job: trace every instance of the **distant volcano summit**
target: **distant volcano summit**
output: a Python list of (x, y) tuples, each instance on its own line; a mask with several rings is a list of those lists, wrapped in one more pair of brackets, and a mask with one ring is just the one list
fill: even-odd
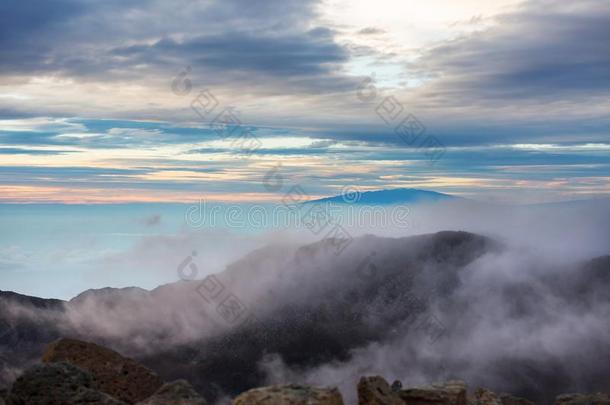
[(372, 191), (360, 192), (355, 189), (336, 196), (309, 201), (306, 203), (329, 203), (346, 204), (344, 203), (367, 205), (384, 205), (441, 201), (461, 198), (454, 196), (436, 192), (410, 188), (399, 188), (397, 189), (392, 189)]

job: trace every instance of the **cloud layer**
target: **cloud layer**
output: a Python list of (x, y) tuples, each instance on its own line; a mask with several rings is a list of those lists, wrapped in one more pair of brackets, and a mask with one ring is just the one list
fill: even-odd
[[(88, 174), (96, 172), (106, 180), (113, 169), (119, 187), (156, 191), (138, 199), (158, 200), (166, 187), (192, 189), (195, 181), (226, 194), (262, 192), (247, 184), (265, 176), (266, 168), (280, 163), (316, 194), (335, 194), (337, 181), (348, 181), (366, 188), (424, 184), (467, 195), (493, 184), (494, 189), (523, 185), (550, 190), (549, 199), (607, 195), (610, 94), (608, 32), (610, 13), (602, 0), (586, 0), (575, 5), (555, 0), (534, 0), (495, 9), (475, 1), (462, 6), (463, 13), (474, 15), (432, 32), (413, 30), (408, 47), (401, 47), (396, 24), (383, 23), (392, 10), (371, 6), (368, 19), (362, 7), (343, 5), (345, 19), (339, 19), (325, 3), (269, 0), (254, 6), (242, 0), (196, 2), (181, 0), (170, 5), (163, 2), (51, 0), (37, 7), (10, 0), (1, 4), (0, 59), (0, 140), (3, 171), (16, 176), (13, 181), (4, 180), (2, 187), (42, 187), (30, 157), (61, 183), (61, 171), (79, 177), (88, 194), (106, 181), (94, 182)], [(233, 143), (220, 141), (208, 123), (228, 107), (262, 144), (247, 160)], [(409, 113), (417, 118), (431, 138), (447, 148), (442, 160), (432, 167), (418, 142), (407, 143), (396, 128)], [(220, 105), (211, 115), (202, 119), (190, 106), (202, 89), (209, 89)], [(418, 7), (413, 18), (441, 19), (443, 0)], [(373, 72), (374, 96), (362, 98), (363, 79)], [(398, 103), (401, 114), (388, 121), (388, 100)], [(33, 198), (30, 192), (13, 195), (12, 201)], [(327, 187), (317, 181), (331, 175)], [(172, 91), (172, 82), (186, 87)], [(84, 202), (98, 197), (83, 195)], [(92, 167), (79, 176), (78, 169)]]

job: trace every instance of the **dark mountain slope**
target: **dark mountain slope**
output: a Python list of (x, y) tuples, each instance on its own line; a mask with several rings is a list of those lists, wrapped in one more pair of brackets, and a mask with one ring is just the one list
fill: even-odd
[[(91, 290), (66, 303), (0, 292), (0, 318), (9, 330), (0, 339), (2, 354), (2, 378), (6, 381), (31, 360), (39, 357), (43, 345), (61, 336), (76, 337), (102, 344), (141, 360), (167, 380), (186, 377), (208, 400), (264, 384), (268, 375), (261, 365), (271, 358), (280, 358), (285, 367), (304, 375), (328, 364), (340, 365), (358, 361), (367, 350), (388, 350), (393, 354), (384, 358), (391, 370), (422, 374), (426, 380), (456, 378), (525, 396), (544, 404), (560, 392), (602, 390), (601, 381), (610, 374), (610, 366), (599, 360), (610, 357), (608, 324), (598, 321), (608, 310), (610, 259), (604, 256), (584, 263), (548, 268), (548, 264), (521, 262), (509, 254), (508, 248), (486, 237), (465, 232), (444, 232), (405, 238), (382, 238), (369, 235), (355, 239), (338, 255), (335, 240), (328, 239), (304, 246), (271, 246), (251, 253), (228, 267), (226, 271), (203, 281), (181, 281), (147, 291), (137, 288)], [(390, 364), (397, 358), (403, 363)]]

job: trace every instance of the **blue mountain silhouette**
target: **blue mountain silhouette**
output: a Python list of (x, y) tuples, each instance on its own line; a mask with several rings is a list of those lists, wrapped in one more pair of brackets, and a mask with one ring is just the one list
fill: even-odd
[(409, 188), (400, 188), (396, 189), (392, 189), (361, 192), (348, 192), (341, 195), (330, 197), (309, 201), (306, 203), (336, 203), (338, 204), (347, 203), (363, 205), (383, 205), (409, 203), (430, 202), (449, 200), (460, 198), (452, 195), (431, 191)]

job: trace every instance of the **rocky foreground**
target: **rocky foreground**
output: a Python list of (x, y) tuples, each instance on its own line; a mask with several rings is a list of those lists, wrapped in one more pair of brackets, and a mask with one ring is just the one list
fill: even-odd
[[(17, 378), (9, 389), (0, 391), (0, 405), (74, 405), (89, 404), (122, 405), (130, 404), (145, 405), (205, 405), (209, 403), (187, 381), (181, 380), (165, 383), (152, 371), (133, 360), (125, 357), (114, 351), (92, 343), (71, 339), (62, 338), (48, 345), (42, 356), (42, 362), (26, 370)], [(413, 388), (403, 388), (400, 380), (390, 384), (380, 376), (361, 377), (357, 387), (359, 405), (533, 405), (531, 401), (506, 394), (498, 394), (482, 388), (469, 392), (465, 383), (458, 381)], [(235, 405), (277, 404), (282, 405), (344, 405), (342, 396), (338, 389), (289, 384), (251, 389), (241, 394), (231, 401), (226, 398), (225, 403), (231, 402)], [(610, 405), (609, 396), (605, 393), (587, 394), (566, 394), (558, 396), (555, 403), (559, 405)]]

